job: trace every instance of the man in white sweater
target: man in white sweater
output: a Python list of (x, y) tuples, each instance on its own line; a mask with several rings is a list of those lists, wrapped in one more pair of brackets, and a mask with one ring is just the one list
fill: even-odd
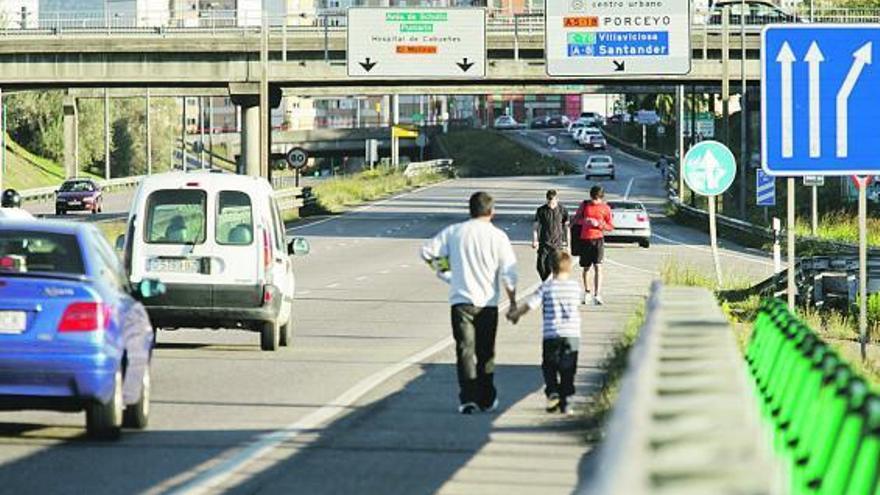
[(498, 321), (498, 307), (502, 286), (515, 310), (517, 275), (515, 255), (508, 236), (491, 223), (495, 213), (493, 197), (484, 192), (477, 192), (470, 197), (470, 220), (446, 228), (423, 246), (420, 256), (437, 271), (439, 277), (450, 284), (449, 297), (453, 335), (456, 342), (457, 368), (460, 391), (459, 413), (472, 414), (478, 411), (494, 411), (498, 406), (497, 393), (493, 383), (495, 346)]

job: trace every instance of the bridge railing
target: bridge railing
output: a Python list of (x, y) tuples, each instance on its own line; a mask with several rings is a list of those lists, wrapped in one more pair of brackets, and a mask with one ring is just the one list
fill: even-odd
[[(174, 17), (166, 10), (135, 13), (70, 12), (44, 12), (36, 18), (10, 19), (0, 25), (0, 35), (12, 36), (95, 34), (100, 33), (110, 35), (153, 34), (163, 36), (185, 33), (224, 35), (234, 33), (243, 35), (259, 33), (264, 17), (259, 11), (236, 11), (208, 10)], [(818, 8), (813, 10), (750, 12), (745, 17), (746, 31), (755, 35), (768, 23), (866, 23), (880, 22), (880, 8)], [(272, 33), (281, 33), (290, 36), (345, 33), (347, 18), (345, 10), (320, 10), (308, 12), (291, 12), (284, 15), (265, 16), (265, 20)], [(512, 14), (509, 10), (490, 10), (487, 19), (487, 34), (544, 35), (544, 12), (539, 10)], [(721, 30), (721, 11), (695, 9), (692, 13), (693, 25), (701, 30), (715, 32)], [(740, 17), (735, 8), (731, 13), (730, 29), (734, 33), (739, 29)]]

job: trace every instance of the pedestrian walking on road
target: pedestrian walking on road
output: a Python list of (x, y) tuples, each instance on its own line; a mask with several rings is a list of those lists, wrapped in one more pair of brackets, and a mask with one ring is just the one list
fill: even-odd
[(498, 306), (502, 289), (507, 293), (512, 308), (516, 308), (517, 267), (513, 248), (507, 235), (491, 223), (495, 213), (493, 198), (485, 192), (478, 192), (470, 197), (470, 220), (447, 227), (423, 246), (420, 256), (437, 271), (440, 278), (450, 284), (449, 299), (451, 306), (452, 331), (456, 342), (457, 370), (459, 385), (459, 413), (472, 414), (478, 411), (494, 411), (498, 406), (497, 392), (494, 386), (494, 362), (498, 317)]
[(569, 245), (569, 215), (566, 209), (559, 203), (557, 190), (549, 190), (546, 194), (546, 203), (537, 209), (534, 222), (532, 247), (537, 251), (537, 270), (542, 281), (547, 280), (551, 274), (551, 259), (554, 253)]
[(515, 310), (508, 313), (510, 322), (517, 323), (524, 314), (539, 307), (543, 307), (543, 336), (542, 369), (545, 382), (546, 408), (547, 412), (560, 412), (571, 415), (570, 399), (575, 393), (574, 379), (576, 374), (581, 332), (581, 319), (579, 311), (580, 295), (580, 286), (576, 280), (572, 280), (573, 270), (573, 258), (568, 252), (556, 251), (551, 255), (552, 277), (543, 283), (537, 291)]
[(591, 188), (590, 194), (591, 200), (583, 202), (575, 216), (574, 223), (580, 227), (580, 265), (583, 269), (583, 278), (584, 294), (583, 303), (587, 304), (590, 295), (589, 274), (591, 267), (594, 272), (592, 291), (594, 305), (603, 305), (604, 301), (601, 295), (602, 277), (602, 266), (604, 259), (604, 233), (613, 230), (612, 215), (610, 208), (604, 201), (605, 192), (602, 186), (596, 185)]

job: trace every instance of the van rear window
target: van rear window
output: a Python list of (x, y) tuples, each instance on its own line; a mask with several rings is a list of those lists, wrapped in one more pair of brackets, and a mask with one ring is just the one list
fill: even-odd
[(201, 244), (205, 242), (206, 236), (206, 210), (207, 196), (205, 191), (199, 190), (159, 190), (152, 193), (147, 202), (145, 241), (152, 244)]
[(242, 246), (252, 244), (254, 236), (252, 206), (250, 197), (245, 193), (237, 191), (221, 191), (218, 196), (216, 238), (216, 242), (221, 245), (238, 245)]

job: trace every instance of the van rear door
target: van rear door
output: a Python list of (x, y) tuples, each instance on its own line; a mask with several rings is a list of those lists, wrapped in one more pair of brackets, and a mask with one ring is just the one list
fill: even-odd
[(158, 305), (168, 305), (180, 307), (209, 307), (212, 296), (211, 285), (213, 278), (209, 239), (211, 198), (207, 191), (195, 185), (188, 185), (183, 188), (158, 189), (149, 193), (145, 200), (137, 236), (133, 243), (131, 274), (134, 281), (146, 278), (157, 278), (168, 286), (168, 292), (154, 303)]
[(240, 307), (256, 307), (263, 304), (263, 287), (261, 279), (262, 250), (266, 249), (263, 230), (259, 228), (255, 198), (248, 191), (219, 189), (216, 193), (214, 200), (215, 205), (212, 221), (215, 226), (211, 241), (213, 245), (212, 283), (214, 284), (213, 303), (215, 307), (233, 308)]

